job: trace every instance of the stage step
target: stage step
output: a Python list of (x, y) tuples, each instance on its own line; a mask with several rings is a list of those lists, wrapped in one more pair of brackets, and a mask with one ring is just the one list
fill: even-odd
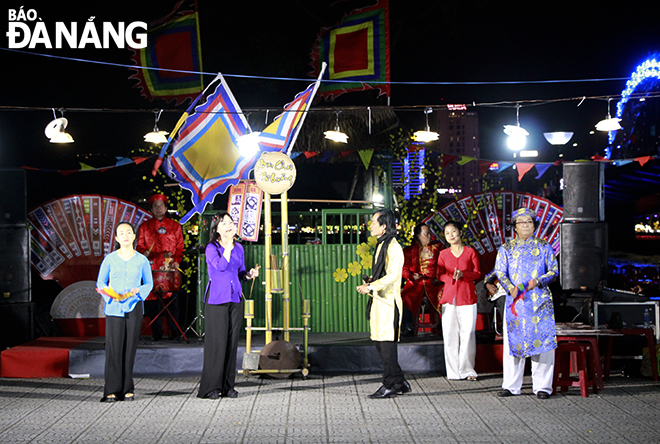
[[(91, 338), (43, 338), (2, 352), (0, 364), (1, 377), (81, 377), (102, 378), (104, 369), (104, 337)], [(310, 334), (308, 353), (311, 374), (381, 373), (382, 369), (381, 361), (367, 333), (326, 333), (322, 334)], [(134, 371), (135, 377), (158, 376), (201, 376), (203, 357), (203, 342), (193, 336), (189, 343), (182, 341), (152, 341), (146, 337), (140, 338)], [(445, 374), (443, 342), (439, 337), (427, 334), (411, 338), (403, 338), (399, 345), (399, 362), (404, 372), (411, 374), (436, 373)], [(478, 373), (501, 373), (502, 342), (484, 344), (477, 344), (476, 369)], [(243, 339), (239, 345), (236, 370), (241, 371), (245, 344)], [(303, 353), (301, 334), (291, 334), (291, 342)], [(258, 351), (264, 344), (263, 337), (255, 336), (252, 351)]]

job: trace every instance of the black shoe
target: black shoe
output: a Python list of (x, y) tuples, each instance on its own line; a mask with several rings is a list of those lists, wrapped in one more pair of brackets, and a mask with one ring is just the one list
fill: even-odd
[(415, 331), (411, 328), (404, 328), (401, 333), (401, 336), (404, 337), (410, 337), (414, 336)]
[(107, 396), (106, 396), (101, 399), (100, 402), (107, 403), (113, 403), (117, 401), (116, 395), (112, 394)]
[(497, 394), (498, 397), (510, 397), (515, 395), (510, 391), (506, 389), (500, 390)]
[(229, 398), (236, 398), (238, 397), (238, 393), (235, 389), (231, 389), (222, 395), (224, 396), (222, 397)]
[(537, 398), (542, 399), (548, 399), (550, 398), (550, 394), (544, 391), (541, 391), (537, 392)]
[(371, 395), (368, 396), (369, 398), (374, 399), (391, 398), (396, 396), (397, 395), (397, 391), (394, 387), (389, 389), (384, 386), (381, 386), (376, 392)]
[(401, 384), (394, 385), (397, 391), (397, 393), (402, 394), (411, 393), (412, 389), (408, 381), (404, 380)]
[(220, 398), (220, 393), (218, 390), (214, 390), (212, 391), (206, 395), (206, 398), (209, 399), (216, 400)]
[(134, 401), (135, 397), (133, 393), (126, 393), (123, 398), (123, 401)]

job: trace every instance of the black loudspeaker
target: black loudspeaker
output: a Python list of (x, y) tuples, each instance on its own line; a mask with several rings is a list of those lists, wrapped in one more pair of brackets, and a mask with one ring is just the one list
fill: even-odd
[(25, 225), (21, 227), (0, 227), (0, 305), (19, 302), (31, 302), (31, 296), (29, 230)]
[(27, 221), (27, 208), (26, 177), (25, 170), (21, 169), (0, 169), (0, 208), (0, 226), (13, 226), (26, 225)]
[(561, 223), (560, 280), (562, 290), (594, 290), (598, 285), (600, 281), (606, 279), (607, 273), (608, 251), (608, 236), (607, 223), (603, 222), (589, 223), (583, 222), (579, 223)]
[(0, 349), (4, 349), (29, 342), (34, 339), (34, 324), (33, 320), (34, 304), (30, 303), (19, 303), (17, 304), (4, 304), (0, 305)]
[(572, 221), (597, 222), (604, 220), (604, 164), (601, 162), (586, 162), (582, 163), (567, 163), (563, 164), (563, 178), (564, 182), (563, 201), (563, 221)]

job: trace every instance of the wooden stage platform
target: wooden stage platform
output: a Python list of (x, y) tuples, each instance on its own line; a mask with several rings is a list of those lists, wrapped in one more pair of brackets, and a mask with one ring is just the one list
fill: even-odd
[[(0, 377), (29, 378), (52, 378), (63, 377), (102, 378), (104, 366), (104, 337), (87, 338), (63, 337), (45, 337), (0, 352)], [(311, 374), (380, 373), (383, 368), (368, 333), (309, 333), (308, 353)], [(165, 340), (153, 341), (147, 336), (140, 339), (135, 367), (135, 376), (192, 376), (201, 375), (203, 356), (203, 340), (191, 335), (190, 342)], [(444, 347), (440, 336), (420, 332), (419, 336), (403, 338), (399, 345), (399, 362), (404, 372), (411, 374), (436, 373), (445, 374)], [(502, 370), (502, 340), (477, 344), (476, 369), (478, 373), (496, 373)], [(292, 332), (290, 342), (303, 352), (302, 332)], [(263, 335), (255, 334), (252, 340), (252, 351), (259, 351), (264, 345)], [(236, 368), (241, 371), (245, 344), (244, 338), (239, 345)]]

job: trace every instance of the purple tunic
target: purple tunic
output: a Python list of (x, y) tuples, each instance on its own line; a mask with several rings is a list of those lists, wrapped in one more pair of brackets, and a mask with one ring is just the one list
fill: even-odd
[(223, 255), (225, 249), (214, 241), (206, 246), (206, 259), (209, 278), (209, 282), (206, 290), (205, 299), (205, 303), (216, 305), (231, 302), (237, 303), (241, 301), (242, 291), (241, 280), (243, 280), (246, 274), (244, 262), (244, 250), (241, 244), (235, 243), (230, 255), (230, 261), (228, 262)]

